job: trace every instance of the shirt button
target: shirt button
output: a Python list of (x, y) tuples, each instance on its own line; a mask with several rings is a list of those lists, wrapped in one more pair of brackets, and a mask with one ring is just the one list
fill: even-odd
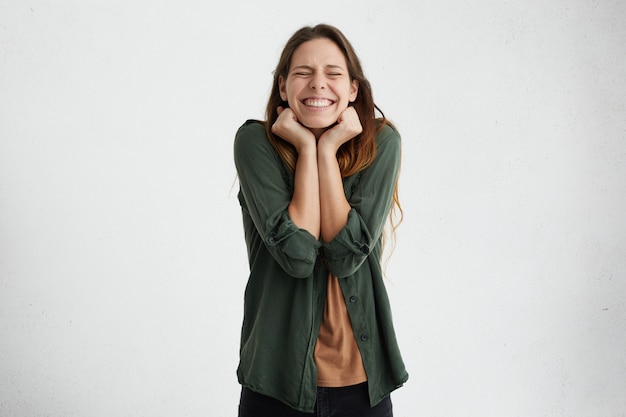
[(357, 297), (354, 295), (352, 295), (349, 299), (349, 300), (351, 303), (355, 303), (357, 301)]
[(362, 334), (361, 337), (360, 337), (363, 342), (367, 342), (369, 340), (369, 336), (366, 334)]
[(276, 236), (273, 234), (271, 234), (268, 238), (268, 242), (269, 244), (273, 244), (276, 243)]
[(364, 245), (360, 247), (360, 251), (364, 254), (366, 255), (369, 254), (369, 248), (365, 245)]

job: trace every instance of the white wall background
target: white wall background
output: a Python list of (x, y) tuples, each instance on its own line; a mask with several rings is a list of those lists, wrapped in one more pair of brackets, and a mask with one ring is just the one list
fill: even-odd
[(402, 195), (406, 215), (388, 271), (397, 329), (411, 377), (409, 383), (394, 394), (396, 416), (521, 416), (626, 417), (626, 4), (618, 0), (426, 2), (403, 1), (233, 2), (111, 0), (71, 1), (0, 0), (0, 417), (63, 416), (235, 416), (239, 391), (235, 376), (243, 292), (247, 270), (232, 158), (233, 133), (246, 118), (261, 118), (277, 57), (288, 37), (302, 25), (326, 22), (338, 25), (353, 42), (374, 87), (376, 102), (400, 128), (404, 141)]

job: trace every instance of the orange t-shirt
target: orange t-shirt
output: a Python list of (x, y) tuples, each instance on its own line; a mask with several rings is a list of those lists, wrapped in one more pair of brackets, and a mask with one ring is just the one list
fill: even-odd
[(324, 315), (314, 353), (315, 360), (318, 370), (318, 386), (325, 387), (341, 387), (355, 385), (367, 381), (367, 377), (360, 352), (356, 342), (343, 295), (337, 278), (329, 273), (328, 282), (327, 298), (324, 310)]

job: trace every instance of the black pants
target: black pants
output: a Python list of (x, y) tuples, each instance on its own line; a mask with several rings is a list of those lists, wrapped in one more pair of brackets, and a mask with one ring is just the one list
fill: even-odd
[(304, 413), (296, 410), (273, 398), (259, 394), (245, 387), (242, 388), (241, 398), (239, 408), (239, 417), (370, 417), (393, 417), (391, 401), (389, 395), (373, 408), (370, 409), (367, 382), (357, 385), (339, 388), (331, 388), (317, 387), (317, 400), (314, 413)]

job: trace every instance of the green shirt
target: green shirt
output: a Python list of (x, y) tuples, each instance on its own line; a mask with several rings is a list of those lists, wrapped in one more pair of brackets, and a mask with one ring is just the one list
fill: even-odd
[(393, 390), (401, 386), (408, 378), (399, 350), (392, 322), (392, 315), (381, 268), (382, 232), (390, 210), (395, 182), (399, 171), (401, 142), (399, 133), (386, 124), (377, 136), (377, 150), (374, 162), (367, 168), (343, 180), (345, 194), (351, 206), (346, 225), (331, 242), (324, 243), (293, 223), (287, 211), (293, 192), (295, 178), (266, 137), (265, 128), (260, 122), (248, 121), (237, 132), (234, 144), (234, 157), (240, 185), (238, 196), (242, 211), (245, 240), (247, 245), (250, 273), (244, 296), (244, 313), (241, 337), (240, 360), (237, 372), (239, 382), (256, 392), (273, 397), (300, 411), (313, 412), (317, 389), (317, 372), (313, 354), (324, 310), (328, 271), (338, 277), (368, 380), (370, 404), (375, 405)]

